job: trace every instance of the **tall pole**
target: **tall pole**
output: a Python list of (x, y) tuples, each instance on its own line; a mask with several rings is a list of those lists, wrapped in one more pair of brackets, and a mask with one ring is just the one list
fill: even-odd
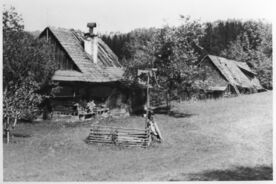
[(150, 88), (149, 90), (150, 75), (148, 71), (147, 76), (147, 96), (146, 111), (146, 117), (145, 128), (147, 129), (148, 128), (147, 126), (148, 122), (147, 124), (148, 119), (150, 104), (150, 96), (149, 92)]
[(150, 84), (149, 86), (150, 79), (150, 75), (148, 72), (147, 86), (147, 107), (150, 108)]

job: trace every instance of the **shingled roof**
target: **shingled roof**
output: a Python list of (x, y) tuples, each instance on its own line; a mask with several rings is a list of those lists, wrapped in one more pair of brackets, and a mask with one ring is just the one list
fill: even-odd
[[(258, 79), (255, 77), (256, 73), (251, 70), (249, 66), (245, 63), (227, 59), (226, 58), (210, 55), (205, 56), (209, 58), (210, 58), (211, 61), (217, 68), (226, 80), (232, 85), (233, 85), (244, 88), (254, 88), (258, 90), (263, 88), (260, 83)], [(245, 75), (245, 74), (242, 70), (244, 70), (252, 74), (252, 79)]]
[(75, 63), (79, 70), (79, 71), (60, 70), (56, 71), (52, 79), (59, 81), (71, 81), (94, 82), (112, 82), (117, 81), (122, 79), (124, 71), (121, 65), (118, 60), (118, 58), (108, 46), (99, 38), (97, 44), (98, 48), (97, 57), (98, 57), (97, 64), (93, 62), (93, 58), (88, 54), (84, 50), (83, 45), (84, 39), (84, 35), (82, 32), (78, 31), (60, 28), (47, 27), (41, 34), (42, 36), (47, 30), (52, 33), (54, 37), (60, 44), (63, 49), (74, 63)]

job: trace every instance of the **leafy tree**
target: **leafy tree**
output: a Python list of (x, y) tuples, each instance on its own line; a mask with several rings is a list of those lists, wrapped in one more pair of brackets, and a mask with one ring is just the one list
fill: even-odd
[(37, 40), (30, 34), (24, 31), (24, 25), (21, 16), (12, 8), (3, 10), (3, 97), (4, 117), (15, 119), (27, 118), (31, 119), (34, 118), (34, 112), (37, 111), (39, 105), (42, 101), (50, 93), (49, 87), (52, 86), (51, 77), (57, 66), (54, 61), (54, 57), (51, 46), (44, 40)]
[(128, 46), (131, 58), (126, 59), (127, 75), (132, 77), (132, 79), (136, 77), (137, 69), (144, 69), (154, 67), (158, 69), (157, 76), (157, 81), (168, 94), (172, 98), (179, 96), (179, 92), (183, 91), (190, 96), (194, 90), (198, 88), (195, 81), (199, 78), (201, 70), (194, 65), (198, 60), (199, 56), (195, 51), (193, 45), (194, 43), (198, 43), (199, 39), (203, 34), (203, 30), (201, 25), (198, 21), (182, 16), (183, 24), (179, 27), (172, 27), (166, 26), (161, 29), (148, 29), (150, 30), (141, 29), (134, 32), (131, 40), (128, 44)]
[(154, 53), (155, 55), (155, 43), (154, 41), (156, 36), (157, 30), (155, 29), (137, 29), (129, 33), (129, 40), (125, 45), (123, 49), (125, 53), (125, 56), (122, 63), (127, 69), (126, 76), (133, 79), (136, 77), (137, 69), (144, 69), (153, 67), (153, 62), (155, 58)]
[[(198, 92), (202, 83), (201, 77), (203, 72), (202, 68), (198, 68), (196, 65), (200, 56), (196, 51), (195, 53), (194, 43), (198, 44), (199, 40), (203, 35), (203, 31), (202, 26), (197, 20), (192, 20), (188, 17), (181, 16), (183, 23), (180, 27), (176, 27), (172, 29), (162, 36), (161, 43), (163, 43), (159, 52), (159, 56), (161, 53), (161, 58), (159, 57), (156, 62), (159, 67), (160, 74), (164, 80), (160, 83), (164, 83), (169, 92), (170, 96), (179, 96), (184, 93), (189, 97), (198, 94)], [(167, 65), (161, 66), (163, 65), (159, 63), (164, 63)]]

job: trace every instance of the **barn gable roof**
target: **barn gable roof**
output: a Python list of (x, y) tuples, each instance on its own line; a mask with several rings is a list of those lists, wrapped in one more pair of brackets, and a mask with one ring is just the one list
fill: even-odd
[[(262, 85), (261, 87), (259, 80), (256, 78), (255, 74), (246, 63), (239, 62), (237, 61), (231, 60), (221, 57), (211, 55), (207, 55), (207, 56), (220, 72), (227, 81), (232, 85), (238, 86), (244, 88), (251, 88), (262, 89)], [(242, 70), (245, 70), (250, 73), (253, 74), (253, 78), (248, 78)]]
[(76, 71), (60, 70), (56, 71), (52, 79), (62, 81), (72, 81), (95, 82), (111, 82), (121, 80), (123, 77), (123, 69), (120, 64), (117, 57), (109, 47), (99, 38), (97, 43), (98, 49), (98, 56), (97, 64), (93, 63), (93, 58), (85, 52), (83, 46), (84, 36), (83, 32), (61, 28), (48, 27), (40, 34), (43, 35), (47, 30), (52, 33), (57, 42), (59, 42), (61, 46), (72, 60), (77, 66), (80, 70), (80, 72)]
[(248, 72), (254, 75), (256, 75), (256, 72), (252, 71), (248, 65), (246, 64), (248, 63), (242, 62), (235, 61), (235, 62), (239, 68)]

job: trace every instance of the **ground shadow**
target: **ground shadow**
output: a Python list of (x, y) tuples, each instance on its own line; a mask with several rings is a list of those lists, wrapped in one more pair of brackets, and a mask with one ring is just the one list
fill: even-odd
[(175, 111), (171, 111), (167, 114), (170, 116), (176, 118), (188, 118), (195, 115), (197, 114), (184, 113)]
[(194, 181), (236, 181), (257, 180), (272, 180), (273, 178), (273, 171), (272, 167), (266, 166), (260, 166), (256, 167), (252, 167), (254, 168), (248, 167), (235, 167), (234, 169), (224, 170), (216, 170), (206, 171), (202, 173), (196, 174), (189, 174), (188, 176), (189, 180)]
[(11, 135), (12, 137), (23, 138), (28, 138), (32, 136), (30, 134), (18, 133), (12, 133)]
[(159, 107), (155, 107), (153, 110), (155, 114), (168, 114), (170, 112), (171, 108), (167, 106), (163, 106)]
[(195, 115), (197, 114), (185, 113), (181, 112), (173, 110), (172, 110), (168, 107), (157, 107), (159, 108), (155, 108), (154, 111), (155, 114), (163, 114), (176, 118), (188, 118)]
[[(26, 138), (29, 138), (33, 136), (29, 134), (19, 133), (11, 133), (10, 136), (9, 140), (9, 144), (18, 143), (26, 140)], [(7, 139), (6, 135), (3, 135), (3, 143), (7, 143)]]

